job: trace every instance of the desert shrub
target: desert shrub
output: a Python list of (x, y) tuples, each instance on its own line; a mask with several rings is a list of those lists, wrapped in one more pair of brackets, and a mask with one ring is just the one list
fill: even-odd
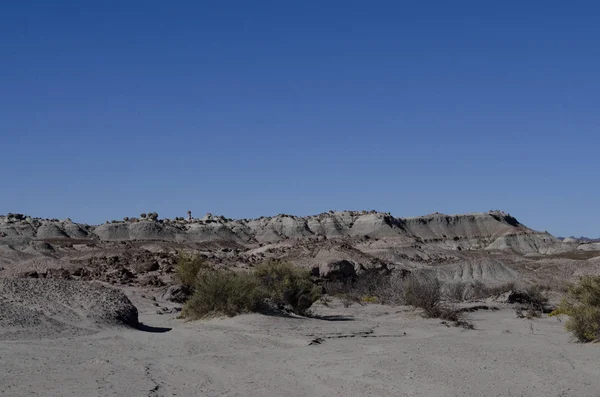
[(534, 318), (538, 318), (541, 317), (542, 311), (538, 309), (534, 306), (528, 305), (524, 305), (526, 306), (521, 305), (516, 308), (515, 311), (517, 318), (525, 318), (530, 320)]
[(183, 285), (188, 288), (193, 289), (195, 288), (197, 275), (203, 269), (207, 269), (208, 265), (204, 262), (202, 258), (196, 255), (186, 254), (180, 254), (177, 261), (176, 272), (176, 279)]
[(435, 314), (434, 318), (439, 318), (446, 321), (442, 322), (450, 321), (456, 327), (461, 327), (467, 329), (474, 329), (474, 325), (470, 322), (464, 319), (464, 312), (459, 309), (455, 306), (451, 305), (440, 305), (434, 314)]
[(510, 282), (500, 285), (489, 287), (482, 282), (478, 280), (471, 284), (470, 293), (468, 293), (469, 298), (476, 299), (482, 299), (500, 295), (517, 289), (514, 282)]
[(497, 296), (509, 292), (518, 290), (514, 282), (507, 282), (507, 283), (496, 286), (495, 286), (488, 288), (488, 296)]
[(406, 304), (423, 309), (424, 313), (427, 317), (438, 317), (441, 303), (441, 283), (437, 278), (432, 277), (409, 275), (404, 282), (404, 299)]
[(469, 322), (463, 319), (465, 313), (453, 305), (441, 303), (443, 285), (438, 278), (429, 276), (421, 275), (422, 276), (410, 275), (404, 282), (404, 295), (406, 304), (422, 309), (424, 317), (442, 319), (444, 324), (448, 325), (446, 321), (452, 322), (454, 326), (461, 327), (468, 329), (474, 329), (474, 326)]
[(267, 294), (257, 277), (251, 273), (238, 273), (230, 271), (202, 268), (196, 275), (194, 293), (184, 306), (182, 313), (184, 317), (195, 319), (202, 318), (210, 315), (221, 314), (232, 316), (243, 313), (260, 311)]
[(212, 269), (196, 256), (181, 256), (178, 265), (178, 279), (185, 279), (188, 284), (193, 281), (193, 294), (186, 304), (182, 316), (192, 318), (200, 318), (212, 314), (223, 314), (231, 316), (241, 313), (261, 311), (271, 308), (286, 310), (288, 309), (297, 314), (306, 315), (311, 305), (321, 297), (320, 288), (314, 284), (308, 271), (283, 262), (273, 261), (259, 265), (252, 272), (233, 272), (225, 270)]
[(339, 297), (346, 308), (353, 303), (359, 303), (404, 304), (404, 281), (402, 273), (372, 272), (367, 272), (354, 279), (350, 279), (333, 281), (329, 281), (324, 284), (325, 291), (329, 295)]
[(370, 295), (372, 296), (367, 295), (360, 298), (363, 303), (372, 303), (370, 304), (378, 303), (378, 299), (376, 296)]
[(446, 285), (444, 289), (444, 294), (447, 299), (453, 301), (458, 302), (463, 301), (467, 293), (468, 288), (468, 284), (464, 282), (457, 282), (455, 283), (451, 283)]
[(566, 314), (569, 318), (564, 327), (569, 331), (581, 342), (588, 342), (596, 340), (600, 338), (600, 276), (585, 276), (580, 279), (578, 283), (569, 286), (567, 294), (562, 300), (556, 310), (551, 313), (551, 315)]
[(470, 298), (474, 299), (478, 299), (491, 296), (489, 294), (489, 290), (485, 285), (485, 284), (478, 280), (474, 281), (471, 285)]
[(140, 218), (145, 219), (147, 216), (147, 214), (145, 213), (141, 213), (140, 216)]
[(293, 312), (300, 315), (306, 315), (308, 310), (316, 300), (320, 299), (321, 293), (321, 288), (314, 283), (308, 270), (297, 267), (285, 262), (272, 260), (259, 265), (256, 267), (254, 272), (268, 293), (270, 302), (279, 309), (289, 309)]
[[(404, 304), (404, 279), (402, 273), (371, 272), (363, 275), (357, 280), (355, 287), (363, 302), (373, 303), (375, 302), (383, 304)], [(369, 302), (369, 298), (374, 302)]]
[(543, 287), (539, 285), (532, 285), (524, 290), (522, 293), (524, 293), (528, 300), (528, 304), (530, 308), (539, 312), (542, 312), (548, 300)]
[(362, 304), (359, 293), (352, 287), (353, 281), (350, 279), (347, 280), (342, 280), (328, 281), (324, 283), (325, 296), (334, 296), (339, 298), (345, 308), (349, 308), (352, 304), (357, 303)]
[(320, 299), (320, 301), (322, 305), (328, 307), (331, 302), (331, 298), (327, 295), (322, 295)]

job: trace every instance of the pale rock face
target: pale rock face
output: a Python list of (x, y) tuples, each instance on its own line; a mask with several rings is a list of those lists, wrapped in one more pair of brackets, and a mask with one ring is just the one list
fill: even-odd
[(376, 237), (388, 237), (397, 236), (401, 234), (406, 234), (405, 230), (399, 227), (399, 222), (390, 216), (384, 214), (379, 213), (375, 214), (360, 215), (354, 222), (350, 230), (350, 234), (354, 236), (364, 236), (366, 235)]
[[(371, 211), (340, 211), (304, 217), (285, 215), (247, 220), (233, 220), (220, 216), (209, 214), (202, 219), (184, 223), (167, 223), (152, 221), (126, 222), (112, 223), (94, 227), (77, 223), (35, 219), (31, 222), (21, 221), (8, 221), (6, 217), (0, 217), (0, 244), (7, 244), (16, 249), (29, 246), (28, 242), (32, 239), (89, 238), (107, 241), (146, 240), (205, 242), (221, 240), (245, 244), (271, 243), (315, 238), (328, 239), (368, 238), (389, 240), (390, 245), (429, 247), (447, 250), (468, 250), (473, 249), (506, 250), (524, 254), (548, 254), (576, 248), (576, 244), (563, 243), (548, 234), (538, 232), (528, 228), (509, 215), (501, 212), (476, 213), (463, 215), (448, 215), (437, 213), (421, 217), (405, 218), (394, 218), (390, 214)], [(588, 244), (579, 246), (583, 250), (593, 250), (594, 246)]]
[(250, 237), (247, 229), (240, 225), (229, 225), (217, 222), (210, 222), (206, 223), (198, 223), (190, 224), (185, 233), (177, 236), (183, 241), (203, 242), (221, 240), (244, 241), (248, 241)]
[(507, 219), (488, 213), (478, 213), (476, 214), (458, 215), (450, 216), (442, 214), (434, 214), (422, 217), (410, 218), (405, 219), (406, 228), (410, 233), (419, 237), (424, 240), (446, 238), (451, 239), (455, 237), (461, 238), (480, 237), (492, 238), (522, 227), (519, 223), (511, 225)]
[(499, 237), (487, 247), (484, 249), (489, 250), (511, 250), (518, 253), (525, 254), (552, 254), (567, 251), (568, 249), (562, 243), (562, 242), (549, 234), (536, 232), (537, 233), (521, 234), (512, 234)]
[(114, 224), (106, 224), (98, 226), (94, 230), (94, 234), (98, 236), (102, 240), (109, 241), (130, 240), (129, 225), (130, 224), (120, 223)]
[(582, 244), (577, 247), (578, 250), (585, 251), (600, 251), (600, 242), (596, 242), (594, 243)]
[(482, 259), (462, 262), (438, 267), (429, 268), (417, 271), (417, 273), (432, 274), (442, 281), (447, 283), (456, 282), (463, 282), (470, 283), (475, 281), (479, 281), (490, 284), (497, 284), (501, 283), (514, 282), (519, 280), (519, 274), (514, 270), (510, 268), (498, 260), (490, 259)]
[(46, 224), (42, 226), (37, 230), (36, 238), (40, 239), (64, 238), (69, 237), (65, 230), (57, 224)]
[(69, 222), (64, 225), (64, 232), (71, 238), (89, 238), (91, 234), (79, 225), (71, 222)]

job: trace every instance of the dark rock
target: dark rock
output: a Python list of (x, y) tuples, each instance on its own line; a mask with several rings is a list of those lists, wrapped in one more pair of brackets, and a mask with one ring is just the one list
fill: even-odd
[(20, 278), (39, 278), (40, 276), (38, 272), (36, 271), (29, 271), (21, 273), (17, 276)]
[(147, 261), (149, 262), (145, 262), (137, 263), (132, 266), (133, 270), (137, 273), (144, 273), (159, 270), (159, 266), (158, 262), (154, 261)]
[(60, 268), (56, 269), (47, 269), (46, 273), (45, 278), (58, 279), (68, 280), (72, 279), (71, 275), (67, 269)]
[(72, 271), (71, 275), (74, 276), (79, 277), (83, 277), (88, 275), (91, 273), (85, 268), (81, 267)]
[(182, 285), (171, 285), (165, 292), (162, 297), (165, 300), (178, 303), (182, 303), (186, 301), (189, 297), (191, 295), (191, 291), (186, 287)]
[(313, 269), (313, 274), (318, 272), (319, 277), (329, 280), (340, 280), (352, 278), (356, 277), (356, 272), (354, 264), (346, 260), (342, 260), (340, 261), (334, 261), (322, 264), (317, 267)]
[[(155, 275), (150, 275), (140, 279), (139, 284), (143, 286), (148, 286), (159, 287), (164, 285), (164, 282), (159, 278)], [(153, 300), (156, 300), (153, 296)]]

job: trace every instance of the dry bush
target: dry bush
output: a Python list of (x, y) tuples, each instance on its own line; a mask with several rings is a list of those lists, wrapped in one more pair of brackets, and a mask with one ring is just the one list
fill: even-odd
[(424, 313), (427, 317), (437, 318), (439, 316), (439, 312), (441, 301), (441, 283), (437, 278), (411, 275), (406, 278), (404, 285), (404, 299), (406, 304), (423, 309)]
[(404, 280), (401, 273), (376, 272), (372, 271), (364, 274), (355, 282), (353, 287), (359, 296), (361, 301), (365, 302), (387, 304), (402, 304), (404, 301)]
[(533, 285), (522, 291), (527, 297), (529, 302), (528, 303), (531, 309), (541, 312), (543, 311), (545, 305), (547, 304), (548, 300), (543, 287), (539, 285)]
[(401, 273), (388, 273), (371, 271), (363, 274), (356, 279), (351, 279), (325, 282), (324, 286), (325, 290), (328, 295), (339, 297), (346, 308), (355, 303), (404, 304), (404, 280)]
[(534, 318), (538, 318), (541, 317), (542, 311), (537, 309), (533, 306), (518, 306), (515, 310), (515, 311), (517, 318), (525, 318), (530, 320)]
[(518, 290), (514, 282), (507, 282), (507, 283), (500, 285), (488, 288), (488, 296), (497, 296), (509, 292)]
[(331, 298), (327, 295), (322, 295), (320, 299), (320, 301), (322, 305), (328, 307), (331, 302)]
[(462, 282), (458, 282), (454, 283), (450, 283), (445, 286), (443, 295), (444, 295), (446, 299), (451, 300), (449, 301), (459, 302), (464, 300), (467, 294), (469, 287), (468, 283)]
[(196, 282), (193, 295), (186, 303), (182, 312), (183, 316), (193, 319), (197, 319), (216, 314), (221, 314), (232, 316), (242, 313), (259, 311), (264, 303), (267, 293), (256, 276), (250, 273), (237, 273), (225, 270), (205, 269), (199, 271), (196, 277)]
[(196, 283), (196, 278), (200, 270), (209, 268), (209, 267), (200, 256), (196, 255), (181, 253), (178, 258), (176, 269), (176, 279), (184, 286), (193, 290)]
[(542, 317), (541, 316), (548, 301), (548, 299), (544, 292), (544, 288), (538, 285), (533, 285), (523, 290), (516, 290), (513, 296), (514, 296), (515, 302), (521, 304), (515, 310), (517, 317), (530, 319)]
[(505, 293), (516, 290), (516, 286), (514, 282), (509, 282), (504, 284), (491, 287), (486, 286), (483, 282), (478, 280), (470, 284), (470, 292), (467, 294), (470, 299), (483, 299), (504, 294)]
[(439, 318), (443, 320), (453, 322), (454, 326), (461, 327), (468, 329), (474, 329), (474, 325), (464, 319), (464, 313), (454, 305), (442, 304), (441, 300), (443, 284), (436, 277), (417, 276), (411, 275), (405, 280), (404, 291), (406, 304), (421, 308), (425, 317), (432, 318)]
[(350, 307), (353, 303), (361, 303), (360, 299), (360, 295), (353, 287), (353, 281), (349, 279), (348, 280), (344, 280), (328, 281), (324, 283), (325, 296), (334, 296), (340, 299), (344, 307), (346, 308)]
[(568, 331), (572, 332), (579, 342), (588, 342), (600, 339), (600, 276), (585, 276), (580, 278), (579, 283), (569, 286), (567, 295), (562, 300), (557, 309), (550, 314), (552, 315), (565, 314), (570, 317), (564, 326)]

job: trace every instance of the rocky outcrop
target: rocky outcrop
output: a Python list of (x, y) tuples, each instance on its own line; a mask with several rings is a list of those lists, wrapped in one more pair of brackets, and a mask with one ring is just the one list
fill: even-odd
[(99, 284), (65, 280), (32, 278), (24, 279), (0, 279), (0, 329), (7, 332), (0, 334), (0, 339), (10, 339), (18, 333), (26, 330), (29, 335), (33, 334), (42, 337), (49, 337), (82, 333), (89, 333), (108, 326), (123, 325), (138, 327), (138, 310), (121, 291), (105, 287)]
[(205, 218), (188, 221), (153, 220), (113, 222), (94, 227), (65, 221), (42, 220), (29, 218), (20, 219), (0, 217), (0, 244), (10, 245), (16, 249), (21, 249), (33, 240), (74, 239), (87, 239), (103, 241), (164, 241), (201, 243), (205, 242), (230, 241), (239, 244), (270, 244), (288, 241), (314, 238), (335, 239), (367, 238), (384, 239), (404, 245), (429, 246), (447, 250), (508, 250), (522, 254), (548, 254), (575, 249), (573, 244), (564, 243), (548, 234), (535, 231), (521, 224), (511, 215), (497, 211), (459, 215), (431, 214), (426, 216), (409, 218), (396, 218), (387, 213), (360, 211), (341, 211), (303, 217), (280, 215), (249, 220), (235, 220), (209, 214)]

